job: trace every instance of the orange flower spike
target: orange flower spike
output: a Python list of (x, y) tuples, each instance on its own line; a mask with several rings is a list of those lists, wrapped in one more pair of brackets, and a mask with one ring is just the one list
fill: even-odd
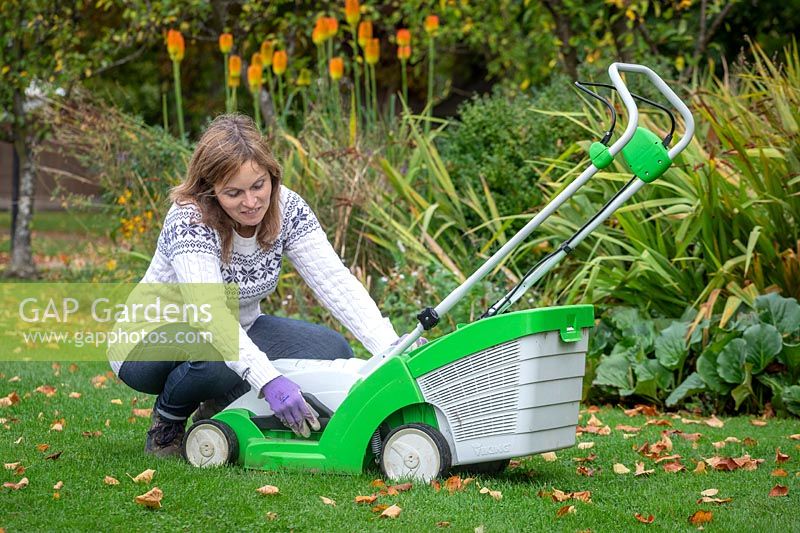
[(355, 27), (359, 23), (360, 17), (360, 4), (359, 0), (345, 0), (345, 14), (347, 22), (350, 26)]
[(399, 60), (404, 61), (409, 60), (411, 53), (411, 48), (409, 44), (405, 46), (399, 46), (397, 50), (397, 56)]
[(358, 27), (358, 44), (363, 48), (365, 47), (368, 41), (372, 38), (373, 30), (373, 26), (371, 21), (361, 21)]
[(170, 29), (167, 35), (167, 47), (169, 56), (172, 61), (179, 62), (183, 59), (185, 51), (185, 45), (183, 36), (179, 31)]
[(426, 17), (424, 24), (424, 28), (427, 34), (434, 36), (438, 33), (439, 27), (439, 19), (437, 15), (430, 15)]
[(236, 55), (231, 55), (229, 58), (229, 76), (239, 78), (241, 75), (242, 62), (240, 56)]
[(259, 92), (261, 85), (262, 68), (258, 65), (252, 64), (248, 67), (247, 74), (248, 82), (251, 92), (255, 93)]
[(274, 52), (275, 45), (274, 41), (269, 40), (265, 40), (261, 45), (260, 52), (262, 63), (265, 67), (272, 67), (272, 60)]
[(238, 88), (240, 84), (240, 77), (238, 76), (234, 76), (230, 75), (228, 79), (228, 87), (233, 88)]
[(233, 38), (232, 34), (228, 33), (224, 33), (219, 36), (219, 46), (220, 50), (223, 54), (227, 54), (231, 52), (233, 47)]
[(365, 49), (365, 58), (367, 63), (371, 65), (375, 65), (378, 61), (380, 56), (380, 41), (376, 38), (371, 38), (367, 43)]
[(274, 51), (272, 66), (273, 71), (278, 77), (284, 74), (287, 68), (288, 59), (287, 54), (285, 50)]
[(317, 19), (314, 30), (312, 32), (312, 40), (315, 45), (320, 45), (326, 40), (327, 32), (327, 25), (326, 20), (323, 16)]
[(398, 46), (406, 46), (410, 45), (411, 41), (411, 32), (407, 29), (404, 28), (397, 31), (396, 39)]
[(325, 22), (326, 28), (326, 40), (335, 37), (338, 31), (338, 20), (333, 17), (327, 17)]
[(329, 67), (329, 73), (332, 80), (336, 81), (340, 80), (343, 76), (344, 70), (344, 63), (342, 57), (335, 57), (330, 60)]

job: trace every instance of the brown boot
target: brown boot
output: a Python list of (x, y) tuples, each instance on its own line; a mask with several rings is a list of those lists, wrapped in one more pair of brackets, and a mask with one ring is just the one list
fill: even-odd
[(200, 403), (197, 409), (193, 414), (191, 418), (193, 423), (196, 423), (201, 420), (211, 419), (215, 415), (223, 410), (213, 398)]
[(168, 419), (159, 415), (154, 408), (151, 417), (151, 426), (147, 433), (145, 448), (145, 453), (151, 454), (160, 457), (180, 457), (181, 453), (181, 444), (185, 432), (186, 420), (179, 421)]

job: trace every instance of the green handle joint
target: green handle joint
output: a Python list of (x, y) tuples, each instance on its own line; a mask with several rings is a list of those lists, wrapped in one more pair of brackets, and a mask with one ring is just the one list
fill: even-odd
[(645, 182), (650, 183), (662, 175), (672, 164), (668, 151), (664, 146), (661, 139), (653, 132), (643, 127), (638, 127), (632, 139), (622, 150), (623, 157), (635, 176)]
[(599, 142), (593, 142), (590, 147), (589, 152), (590, 158), (595, 167), (601, 170), (609, 166), (614, 159), (612, 155), (611, 155), (607, 146)]

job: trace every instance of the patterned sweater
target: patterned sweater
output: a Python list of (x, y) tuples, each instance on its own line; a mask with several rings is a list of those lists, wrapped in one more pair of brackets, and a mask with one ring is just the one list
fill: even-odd
[[(276, 289), (284, 253), (320, 301), (372, 354), (382, 353), (398, 337), (389, 320), (383, 317), (366, 290), (344, 265), (330, 244), (316, 217), (303, 199), (295, 192), (281, 185), (280, 193), (281, 227), (279, 236), (269, 248), (263, 249), (258, 244), (255, 236), (246, 239), (233, 232), (233, 249), (229, 263), (223, 263), (219, 233), (204, 224), (195, 222), (200, 218), (199, 209), (192, 204), (180, 206), (173, 204), (167, 214), (157, 245), (157, 250), (141, 283), (237, 283), (240, 290), (238, 360), (226, 361), (227, 365), (257, 390), (280, 374), (267, 357), (245, 333), (261, 314), (260, 302)], [(126, 354), (110, 353), (111, 367), (117, 374)]]

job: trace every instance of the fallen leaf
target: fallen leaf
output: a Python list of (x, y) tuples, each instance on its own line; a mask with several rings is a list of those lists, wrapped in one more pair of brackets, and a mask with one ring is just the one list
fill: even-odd
[(779, 464), (788, 461), (791, 457), (786, 454), (784, 454), (780, 452), (780, 448), (777, 448), (776, 451), (775, 461)]
[(688, 425), (689, 424), (702, 424), (702, 421), (700, 420), (689, 419), (685, 418), (680, 418), (681, 422)]
[(161, 501), (163, 497), (163, 492), (157, 487), (155, 487), (146, 493), (135, 497), (134, 501), (138, 504), (142, 505), (149, 508), (162, 508)]
[(694, 525), (699, 525), (710, 522), (713, 518), (713, 514), (711, 511), (701, 510), (697, 510), (693, 515), (689, 517), (689, 522)]
[(63, 481), (61, 481), (59, 480), (53, 487), (54, 490), (60, 490), (64, 485)]
[(12, 489), (13, 490), (19, 490), (25, 487), (30, 483), (27, 477), (23, 477), (18, 483), (4, 482), (3, 487)]
[(543, 460), (547, 462), (553, 462), (557, 460), (557, 456), (555, 452), (548, 452), (540, 454)]
[(597, 457), (597, 455), (593, 453), (586, 457), (574, 457), (572, 460), (579, 463), (590, 462), (594, 461)]
[(106, 382), (108, 378), (106, 376), (102, 375), (97, 375), (99, 376), (92, 377), (90, 381), (92, 385), (96, 388), (100, 388), (105, 386), (105, 382)]
[(135, 477), (128, 475), (135, 483), (140, 483), (142, 482), (147, 483), (151, 482), (156, 471), (152, 469), (147, 469)]
[(591, 441), (587, 442), (582, 442), (577, 444), (578, 449), (583, 450), (590, 449), (594, 447), (595, 443)]
[(563, 502), (568, 500), (572, 498), (572, 493), (566, 493), (558, 489), (554, 489), (551, 494), (553, 501), (559, 502)]
[(800, 440), (800, 434), (793, 434), (788, 437), (788, 438), (792, 440)]
[(36, 388), (35, 391), (45, 395), (47, 397), (51, 397), (55, 395), (57, 391), (58, 390), (54, 387), (50, 385), (43, 385)]
[(263, 495), (271, 495), (278, 494), (279, 492), (279, 488), (275, 486), (269, 485), (265, 485), (256, 489), (257, 492)]
[(450, 477), (445, 481), (445, 487), (451, 495), (455, 492), (463, 490), (465, 486), (460, 476), (454, 475)]
[(103, 482), (107, 485), (118, 485), (119, 481), (115, 478), (110, 476), (105, 476)]
[(137, 417), (145, 418), (149, 418), (151, 416), (152, 412), (152, 408), (136, 409), (132, 409), (132, 414)]
[(607, 436), (611, 434), (611, 430), (610, 426), (606, 425), (598, 430), (597, 434), (603, 436)]
[(320, 496), (320, 498), (323, 504), (332, 506), (336, 507), (336, 503), (335, 500), (328, 498), (324, 496)]
[(36, 450), (40, 452), (44, 452), (50, 448), (50, 445), (48, 444), (40, 444), (36, 445)]
[(640, 427), (625, 425), (618, 424), (615, 428), (617, 430), (623, 431), (629, 433), (635, 433), (640, 431), (641, 429)]
[(769, 491), (769, 497), (782, 497), (788, 495), (788, 487), (777, 484)]
[(379, 504), (372, 507), (371, 510), (374, 513), (380, 513), (387, 509), (389, 507), (388, 504)]
[(645, 425), (666, 426), (672, 426), (672, 424), (669, 420), (663, 419), (649, 419), (645, 424)]
[(712, 447), (713, 445), (716, 449), (720, 449), (726, 446), (727, 443), (724, 441), (714, 441), (716, 442), (712, 442)]
[(571, 494), (572, 498), (582, 501), (586, 503), (591, 503), (591, 491), (577, 491), (572, 493)]
[(647, 416), (657, 416), (658, 412), (655, 406), (651, 406), (638, 404), (632, 409), (624, 410), (624, 414), (631, 417), (641, 414)]
[(50, 430), (52, 431), (56, 431), (60, 432), (63, 431), (65, 424), (65, 419), (61, 418), (63, 419), (57, 420), (50, 426)]
[(596, 414), (592, 414), (588, 422), (587, 423), (588, 426), (592, 426), (599, 427), (604, 425), (604, 423), (598, 419), (595, 415)]
[(710, 497), (716, 496), (719, 492), (719, 489), (715, 488), (709, 488), (711, 489), (706, 489), (700, 492), (701, 496)]
[(620, 463), (615, 463), (613, 466), (613, 470), (615, 474), (623, 475), (626, 474), (630, 473), (630, 469), (628, 468), (624, 465)]
[(77, 371), (79, 366), (73, 363), (69, 365), (68, 370), (71, 373), (73, 373)]
[(4, 463), (4, 468), (7, 470), (14, 470), (18, 468), (21, 463), (22, 462), (16, 462), (12, 463)]
[(697, 500), (696, 504), (711, 503), (722, 504), (732, 501), (732, 498), (715, 498), (704, 496)]
[(513, 469), (517, 468), (521, 466), (521, 461), (513, 459), (511, 460), (509, 460), (508, 469)]
[(16, 375), (14, 376), (8, 380), (9, 383), (13, 383), (21, 381), (21, 380), (20, 376)]
[(686, 470), (685, 466), (678, 461), (673, 461), (675, 462), (670, 462), (663, 464), (663, 468), (665, 472), (671, 473), (675, 473), (680, 471), (684, 471)]
[(502, 500), (502, 495), (501, 491), (494, 490), (490, 490), (490, 489), (486, 487), (482, 487), (479, 492), (482, 494), (488, 494), (494, 499), (498, 501)]
[(695, 473), (706, 473), (706, 463), (703, 461), (699, 461), (701, 462), (698, 462), (694, 470), (692, 471)]
[(61, 364), (57, 362), (53, 362), (51, 366), (52, 369), (54, 373), (54, 376), (60, 376), (61, 370)]
[(54, 492), (52, 498), (55, 500), (59, 500), (60, 498), (60, 493), (58, 492)]
[(8, 407), (19, 403), (20, 399), (17, 393), (14, 391), (4, 397), (0, 398), (0, 407)]
[(371, 482), (371, 486), (376, 487), (385, 487), (385, 483), (383, 480), (379, 479), (376, 479)]
[(564, 516), (567, 514), (574, 514), (578, 511), (574, 505), (568, 505), (562, 507), (558, 509), (556, 513), (556, 517), (559, 518)]
[(700, 433), (690, 433), (678, 432), (678, 435), (685, 440), (692, 442), (696, 442), (700, 439), (701, 435)]
[(634, 516), (636, 520), (637, 520), (642, 523), (647, 524), (653, 523), (654, 519), (654, 515), (649, 515), (646, 517), (639, 513), (636, 513)]
[(114, 399), (113, 399), (109, 402), (115, 405), (122, 405), (122, 403), (123, 403), (121, 399), (116, 398)]
[(75, 392), (70, 392), (68, 396), (70, 398), (74, 399), (78, 399), (81, 397), (81, 393)]
[(389, 518), (393, 519), (397, 518), (400, 514), (402, 510), (399, 506), (395, 505), (391, 505), (391, 506), (387, 508), (380, 514), (380, 518)]
[(360, 504), (372, 504), (377, 499), (377, 495), (373, 494), (368, 496), (359, 495), (355, 497), (355, 503)]
[(62, 455), (63, 451), (64, 450), (56, 452), (46, 456), (44, 459), (47, 460), (55, 460), (59, 458)]
[(671, 454), (673, 455), (662, 456), (656, 459), (655, 458), (655, 463), (658, 464), (668, 461), (674, 461), (681, 458), (681, 455), (677, 454)]
[(85, 437), (98, 437), (102, 435), (102, 432), (98, 430), (92, 432), (88, 431), (84, 431), (80, 434)]
[(440, 528), (445, 528), (450, 527), (450, 522), (446, 521), (441, 521), (436, 523), (436, 526)]
[(431, 483), (431, 485), (435, 491), (435, 492), (439, 492), (441, 488), (441, 485), (439, 481), (437, 480), (432, 480)]
[(786, 477), (788, 476), (788, 472), (782, 469), (776, 469), (771, 472), (771, 476), (776, 477)]
[(646, 470), (643, 462), (636, 462), (636, 467), (635, 471), (634, 476), (648, 475), (654, 472), (654, 469)]
[(718, 418), (717, 419), (716, 415), (712, 415), (709, 419), (704, 420), (704, 423), (710, 427), (716, 428), (720, 428), (724, 427), (724, 422)]
[(753, 426), (759, 427), (763, 427), (767, 425), (767, 423), (765, 420), (757, 419), (751, 419), (750, 422)]
[(594, 468), (590, 468), (582, 465), (577, 467), (576, 472), (579, 475), (589, 477), (593, 477), (596, 471)]
[(759, 443), (756, 440), (750, 437), (745, 437), (745, 439), (741, 443), (745, 446), (755, 446)]
[(407, 491), (411, 489), (413, 485), (409, 482), (401, 484), (395, 485), (393, 485), (387, 488), (392, 489), (393, 489), (398, 492), (402, 492)]
[(266, 513), (266, 518), (271, 521), (273, 521), (277, 519), (278, 517), (277, 513), (271, 511)]

